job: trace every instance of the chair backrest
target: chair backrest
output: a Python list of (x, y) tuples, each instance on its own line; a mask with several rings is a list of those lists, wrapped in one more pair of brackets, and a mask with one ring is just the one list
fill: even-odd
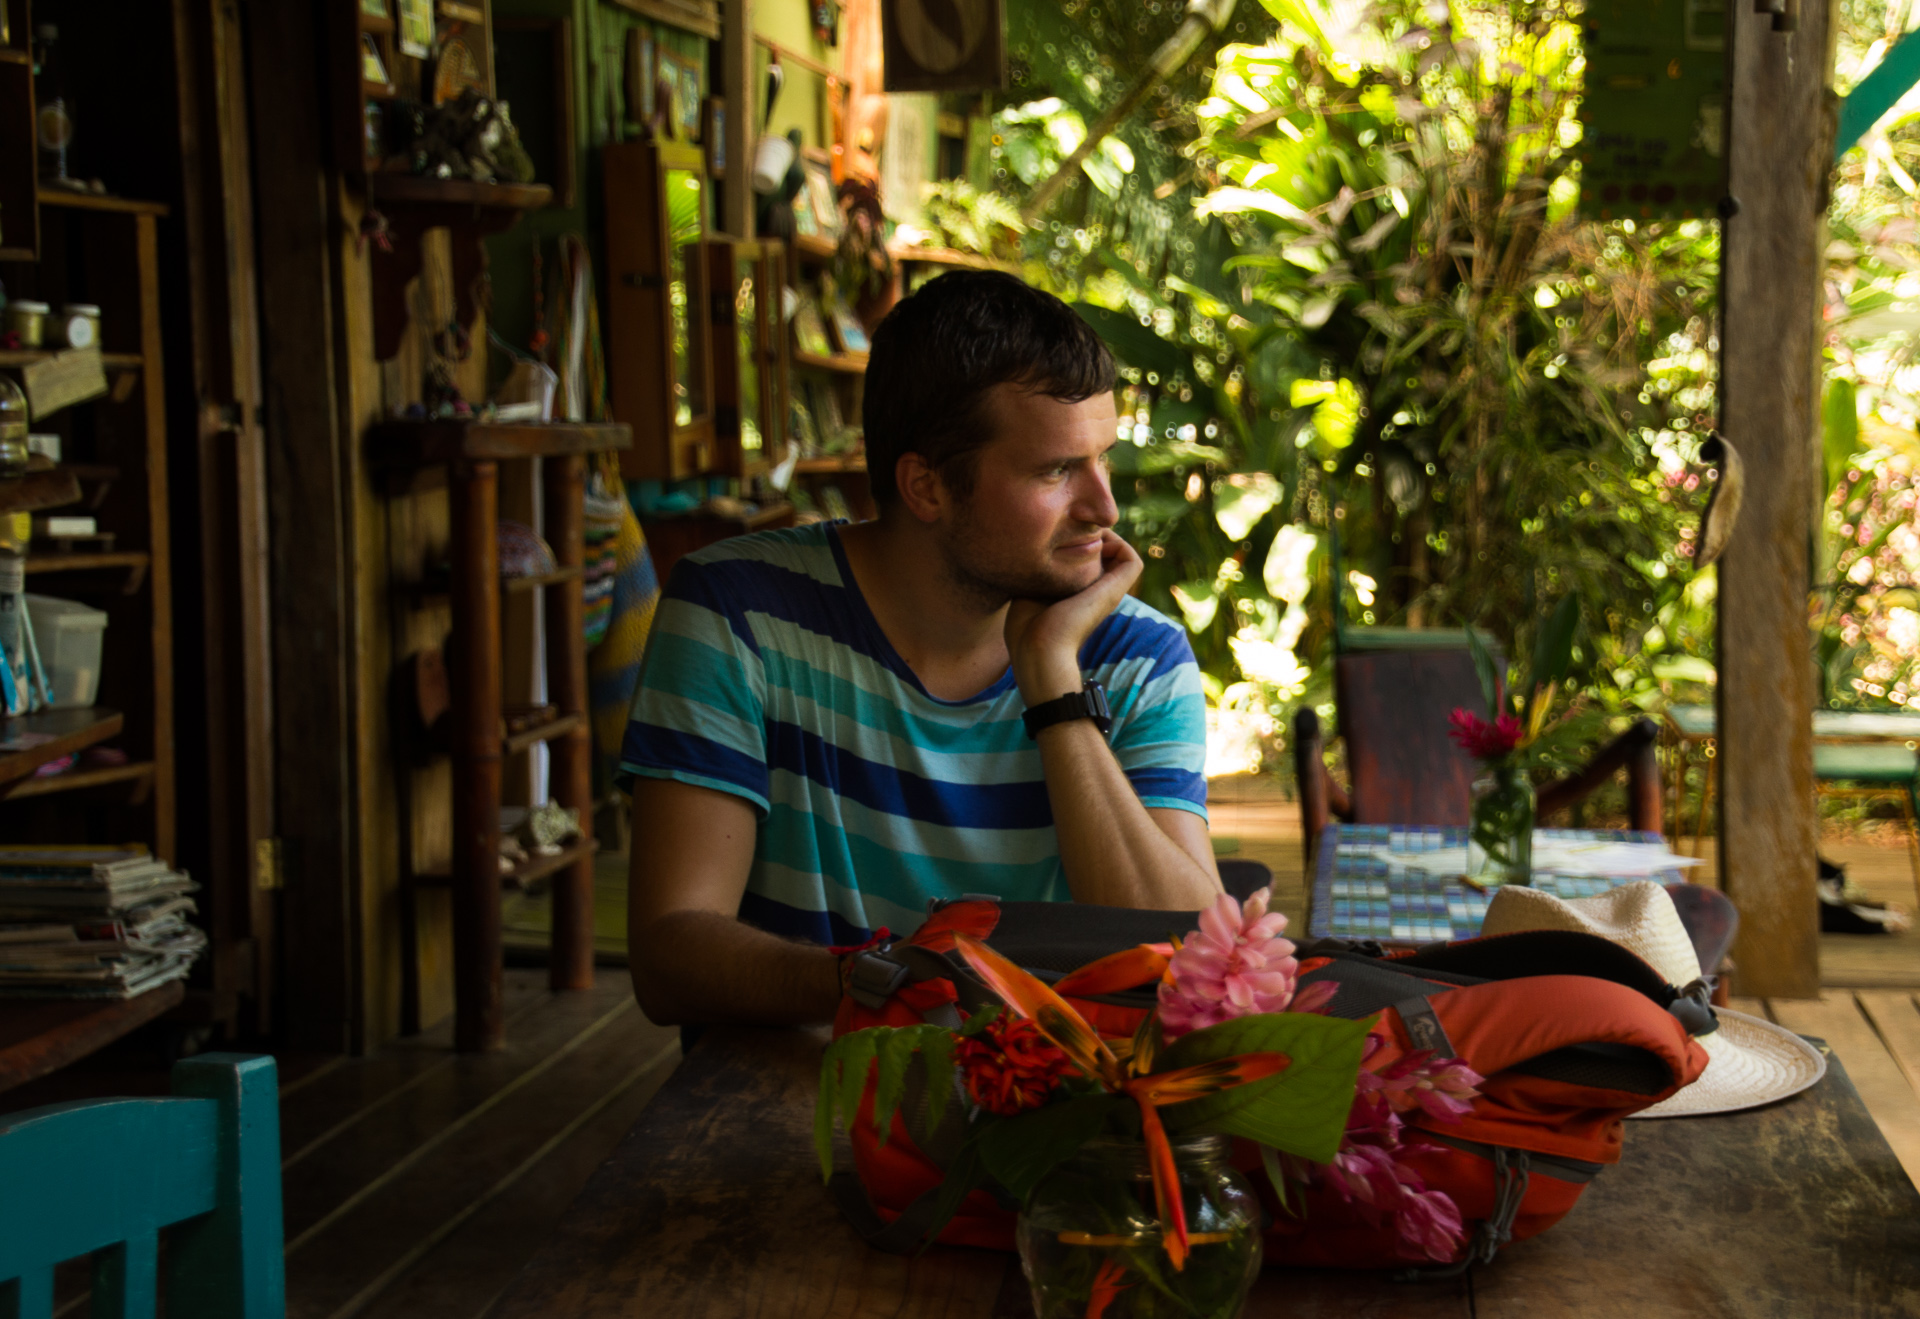
[(92, 1315), (152, 1319), (158, 1293), (158, 1232), (168, 1227), (167, 1314), (198, 1319), (283, 1319), (285, 1308), (277, 1079), (272, 1057), (216, 1053), (183, 1060), (172, 1071), (172, 1098), (87, 1101), (52, 1105), (0, 1118), (0, 1317), (50, 1319), (55, 1264), (94, 1253)]
[(1244, 902), (1261, 888), (1272, 888), (1272, 871), (1265, 863), (1251, 858), (1229, 857), (1217, 857), (1216, 865), (1225, 892)]
[(1335, 688), (1340, 732), (1345, 741), (1354, 822), (1464, 826), (1468, 824), (1476, 762), (1450, 740), (1448, 716), (1458, 706), (1484, 715), (1486, 702), (1468, 649), (1395, 649), (1341, 654), (1335, 661)]

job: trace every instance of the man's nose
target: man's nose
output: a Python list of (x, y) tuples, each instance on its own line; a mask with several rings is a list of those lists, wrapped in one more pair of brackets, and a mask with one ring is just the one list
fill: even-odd
[(1117, 503), (1112, 494), (1109, 474), (1104, 463), (1095, 461), (1085, 467), (1077, 489), (1073, 512), (1080, 521), (1106, 528), (1116, 524), (1118, 516)]

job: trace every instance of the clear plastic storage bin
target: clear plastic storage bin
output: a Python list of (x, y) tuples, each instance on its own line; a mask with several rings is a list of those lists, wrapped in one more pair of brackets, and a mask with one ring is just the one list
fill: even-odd
[(55, 708), (88, 707), (96, 703), (108, 613), (78, 602), (28, 593), (26, 601), (38, 651), (47, 674)]

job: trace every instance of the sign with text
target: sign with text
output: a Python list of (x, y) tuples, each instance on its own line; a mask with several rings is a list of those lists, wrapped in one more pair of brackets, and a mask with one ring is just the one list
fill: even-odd
[(1579, 117), (1582, 124), (1580, 213), (1591, 219), (1662, 219), (1712, 216), (1725, 190), (1725, 0), (1590, 0), (1582, 22), (1585, 52), (1585, 81)]

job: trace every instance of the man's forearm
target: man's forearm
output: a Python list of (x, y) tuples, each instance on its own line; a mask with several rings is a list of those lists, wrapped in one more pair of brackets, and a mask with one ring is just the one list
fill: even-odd
[(1038, 741), (1065, 874), (1075, 900), (1092, 904), (1168, 910), (1196, 910), (1210, 905), (1220, 892), (1219, 879), (1163, 831), (1147, 812), (1098, 728), (1090, 720), (1077, 720), (1041, 730)]
[(630, 931), (631, 972), (637, 999), (650, 1020), (665, 1025), (740, 1023), (768, 1025), (813, 1023), (832, 1019), (840, 997), (837, 959), (821, 947), (789, 941), (710, 910), (668, 913)]

